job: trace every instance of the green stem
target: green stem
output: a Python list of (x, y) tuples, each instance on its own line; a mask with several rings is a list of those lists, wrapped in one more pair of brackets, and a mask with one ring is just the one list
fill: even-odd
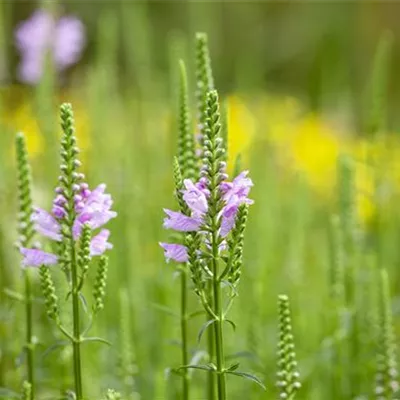
[(31, 392), (29, 400), (33, 400), (34, 396), (34, 356), (33, 352), (34, 350), (32, 322), (32, 293), (30, 272), (28, 268), (25, 271), (25, 299), (26, 321), (26, 346), (27, 368), (27, 379), (31, 386)]
[[(187, 273), (186, 269), (182, 269), (181, 272), (181, 329), (182, 351), (182, 365), (186, 366), (189, 364), (188, 345), (188, 338), (187, 327), (188, 323), (187, 308)], [(189, 399), (190, 378), (188, 369), (184, 369), (182, 379), (182, 399), (185, 400)]]
[(72, 294), (72, 301), (73, 323), (73, 358), (74, 372), (75, 388), (76, 400), (83, 400), (82, 380), (81, 363), (81, 351), (80, 347), (81, 343), (80, 326), (79, 292), (78, 285), (78, 278), (76, 258), (75, 248), (75, 244), (71, 233), (71, 272)]
[(223, 313), (221, 297), (221, 286), (218, 268), (218, 232), (214, 228), (212, 236), (212, 247), (213, 251), (212, 266), (213, 277), (212, 282), (214, 312), (218, 318), (214, 324), (214, 333), (216, 356), (217, 378), (217, 386), (218, 400), (226, 400), (226, 391), (225, 372), (224, 359), (223, 336)]
[[(214, 336), (214, 331), (210, 328), (207, 333), (207, 345), (209, 358), (210, 362), (213, 362), (215, 357)], [(208, 400), (215, 400), (215, 374), (213, 371), (209, 371), (211, 372), (208, 372), (207, 383)], [(214, 317), (211, 312), (207, 312), (207, 321), (214, 319)], [(208, 292), (211, 293), (211, 287)], [(209, 300), (210, 302), (211, 300), (211, 295)]]

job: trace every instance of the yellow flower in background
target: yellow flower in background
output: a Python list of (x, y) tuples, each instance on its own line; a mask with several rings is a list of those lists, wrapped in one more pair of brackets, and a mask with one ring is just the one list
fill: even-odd
[[(33, 94), (21, 87), (15, 85), (4, 88), (0, 93), (2, 109), (1, 107), (0, 124), (4, 126), (6, 131), (12, 134), (18, 132), (22, 132), (26, 135), (28, 151), (31, 157), (36, 157), (44, 152), (46, 147), (45, 139), (41, 131), (38, 119), (35, 113)], [(58, 102), (60, 105), (64, 100), (72, 103), (74, 110), (77, 134), (80, 148), (84, 150), (88, 148), (90, 143), (89, 136), (89, 121), (86, 108), (82, 102), (78, 93), (73, 91), (64, 93), (60, 96)], [(55, 129), (54, 131), (61, 134), (61, 130)], [(57, 113), (57, 109), (54, 109), (55, 113)]]
[(238, 155), (240, 155), (243, 163), (246, 164), (248, 160), (248, 153), (250, 146), (254, 140), (256, 127), (255, 120), (255, 116), (250, 111), (242, 99), (236, 95), (232, 95), (227, 98), (227, 106), (228, 108), (227, 113), (228, 135), (228, 164), (231, 169), (233, 167)]
[(38, 123), (35, 117), (31, 105), (27, 101), (17, 106), (12, 112), (6, 112), (2, 117), (2, 122), (7, 129), (12, 133), (23, 132), (25, 135), (27, 143), (27, 148), (30, 156), (34, 157), (39, 155), (43, 151), (44, 145), (44, 140), (39, 128)]
[[(278, 154), (278, 158), (283, 167), (293, 171), (300, 171), (306, 178), (310, 186), (320, 194), (326, 196), (331, 196), (335, 187), (337, 159), (339, 155), (347, 146), (346, 142), (342, 139), (333, 128), (320, 117), (314, 114), (310, 114), (298, 119), (292, 118), (290, 122), (286, 126), (282, 122), (279, 129), (275, 129), (275, 133), (272, 137), (272, 144), (276, 147)], [(286, 131), (281, 128), (285, 127)]]
[(5, 128), (4, 131), (14, 134), (18, 132), (23, 132), (26, 137), (28, 150), (31, 155), (35, 156), (39, 154), (43, 146), (43, 140), (37, 122), (34, 117), (33, 111), (31, 105), (27, 100), (29, 95), (25, 89), (16, 85), (11, 85), (1, 89), (0, 94), (1, 99), (0, 101), (1, 105), (0, 124)]
[(330, 194), (335, 183), (337, 159), (340, 153), (344, 149), (345, 144), (341, 142), (337, 134), (321, 119), (315, 115), (308, 115), (300, 122), (296, 128), (289, 146), (294, 167), (301, 170), (305, 173), (310, 185), (323, 194)]
[(354, 141), (352, 148), (352, 153), (356, 162), (355, 177), (355, 184), (357, 196), (357, 208), (359, 216), (362, 221), (370, 221), (376, 214), (378, 207), (382, 209), (390, 205), (397, 197), (400, 193), (399, 187), (400, 179), (400, 142), (396, 135), (386, 135), (374, 141), (361, 139)]

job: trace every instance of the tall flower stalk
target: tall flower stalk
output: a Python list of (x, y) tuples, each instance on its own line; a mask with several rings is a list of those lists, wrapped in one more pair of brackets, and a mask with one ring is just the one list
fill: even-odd
[[(74, 186), (78, 184), (79, 177), (75, 175), (79, 164), (77, 159), (76, 142), (74, 134), (74, 126), (72, 110), (68, 104), (61, 107), (61, 124), (64, 134), (62, 142), (62, 150), (61, 154), (63, 165), (61, 179), (61, 186), (65, 200), (65, 210), (66, 214), (64, 220), (62, 234), (66, 248), (65, 254), (69, 260), (69, 264), (68, 269), (70, 273), (71, 281), (72, 314), (73, 320), (73, 354), (75, 389), (77, 400), (81, 400), (83, 396), (81, 361), (81, 345), (80, 308), (78, 272), (77, 258), (74, 237), (74, 226), (76, 218), (75, 202), (74, 198), (77, 191)], [(83, 249), (86, 250), (87, 246), (86, 240), (83, 244)]]
[[(225, 400), (227, 396), (225, 375), (230, 374), (240, 376), (254, 381), (262, 385), (257, 378), (244, 372), (237, 371), (238, 363), (226, 368), (224, 352), (224, 321), (235, 327), (234, 323), (226, 317), (236, 295), (236, 288), (240, 280), (242, 261), (244, 232), (248, 213), (248, 206), (254, 202), (247, 197), (253, 184), (246, 171), (240, 173), (233, 181), (229, 182), (224, 159), (225, 151), (220, 133), (221, 129), (218, 96), (216, 91), (210, 91), (207, 96), (207, 104), (202, 156), (203, 155), (199, 181), (194, 182), (190, 179), (182, 179), (179, 167), (179, 163), (175, 162), (175, 181), (184, 188), (176, 191), (181, 212), (165, 209), (166, 217), (164, 221), (164, 228), (186, 233), (183, 244), (162, 243), (167, 261), (171, 259), (179, 263), (187, 263), (195, 292), (210, 319), (204, 324), (198, 336), (199, 341), (206, 330), (212, 330), (215, 355), (207, 365), (182, 365), (181, 370), (193, 368), (206, 370), (215, 377), (213, 386), (208, 392), (212, 397), (216, 392), (218, 400)], [(224, 299), (228, 300), (225, 308)], [(207, 290), (211, 285), (211, 292)]]
[[(18, 224), (19, 244), (24, 247), (29, 246), (34, 235), (33, 224), (30, 218), (33, 212), (31, 190), (31, 173), (27, 153), (25, 138), (23, 134), (19, 133), (16, 137), (17, 180), (19, 205), (18, 206)], [(34, 342), (32, 312), (32, 292), (31, 271), (28, 269), (24, 269), (25, 297), (25, 345), (26, 358), (27, 384), (30, 388), (25, 397), (29, 400), (33, 400), (34, 396)]]
[(221, 145), (220, 130), (221, 129), (218, 99), (217, 93), (213, 91), (208, 93), (207, 104), (207, 115), (204, 145), (204, 162), (203, 171), (207, 181), (207, 188), (210, 193), (208, 215), (207, 215), (210, 238), (211, 257), (212, 307), (215, 320), (214, 327), (214, 334), (216, 357), (217, 387), (218, 399), (223, 400), (226, 398), (226, 387), (224, 370), (225, 368), (223, 335), (223, 321), (224, 317), (222, 307), (220, 271), (220, 247), (222, 240), (220, 235), (221, 223), (219, 216), (222, 210), (222, 195), (219, 186), (224, 177), (224, 165), (222, 161), (224, 150)]
[[(48, 252), (35, 248), (27, 248), (21, 244), (20, 250), (23, 257), (23, 265), (27, 267), (40, 267), (40, 276), (42, 289), (49, 318), (53, 320), (62, 333), (69, 339), (73, 349), (73, 371), (76, 400), (83, 400), (81, 345), (84, 341), (103, 340), (98, 338), (85, 338), (84, 336), (90, 328), (93, 317), (103, 308), (103, 300), (105, 292), (107, 265), (107, 257), (102, 254), (113, 246), (108, 242), (109, 231), (105, 229), (93, 236), (93, 231), (103, 225), (116, 216), (115, 212), (111, 211), (112, 201), (111, 196), (105, 193), (105, 185), (100, 185), (92, 191), (84, 180), (84, 174), (77, 172), (81, 164), (78, 158), (79, 150), (76, 144), (73, 114), (71, 104), (62, 104), (61, 109), (61, 124), (63, 132), (63, 137), (61, 143), (61, 173), (59, 179), (59, 186), (55, 189), (56, 195), (51, 213), (39, 208), (35, 208), (30, 219), (34, 224), (34, 229), (38, 232), (56, 242), (57, 254)], [(49, 265), (59, 265), (67, 278), (69, 289), (67, 299), (70, 299), (72, 315), (72, 333), (62, 323), (59, 311), (59, 302)], [(81, 323), (81, 302), (85, 302), (81, 292), (87, 277), (92, 257), (101, 255), (94, 290), (94, 301), (88, 327), (83, 330)]]
[[(197, 33), (196, 38), (196, 99), (198, 128), (197, 133), (197, 137), (200, 147), (197, 154), (201, 156), (206, 124), (207, 95), (208, 91), (214, 89), (214, 82), (211, 64), (211, 59), (208, 47), (208, 36), (204, 33)], [(214, 359), (215, 353), (214, 344), (213, 331), (209, 330), (207, 334), (207, 349), (210, 361)], [(215, 394), (214, 390), (215, 382), (215, 376), (211, 371), (208, 375), (207, 394), (209, 400), (215, 399)], [(208, 293), (212, 293), (212, 284), (210, 280), (207, 284)], [(207, 312), (207, 320), (210, 320), (212, 316)], [(212, 296), (208, 296), (210, 302)]]

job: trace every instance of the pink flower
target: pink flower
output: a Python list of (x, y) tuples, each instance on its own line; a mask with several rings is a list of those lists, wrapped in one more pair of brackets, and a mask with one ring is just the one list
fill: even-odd
[(164, 212), (168, 215), (164, 220), (163, 226), (167, 229), (171, 229), (182, 232), (198, 231), (202, 223), (202, 219), (200, 218), (190, 217), (183, 214), (179, 212), (175, 212), (164, 208)]
[(245, 204), (251, 205), (255, 202), (247, 197), (253, 184), (251, 179), (247, 177), (248, 171), (244, 171), (236, 177), (232, 183), (224, 182), (220, 185), (222, 186), (223, 197), (226, 203), (222, 211), (222, 215), (220, 235), (225, 238), (233, 228), (235, 224), (237, 212), (240, 205)]
[(231, 196), (237, 196), (237, 201), (243, 203), (249, 204), (253, 204), (252, 200), (248, 198), (249, 193), (253, 183), (251, 179), (247, 177), (249, 171), (244, 171), (238, 175), (231, 183), (227, 182), (222, 183), (223, 189), (225, 191), (224, 195), (224, 199), (228, 204)]
[(74, 17), (69, 16), (63, 17), (57, 20), (48, 12), (44, 10), (38, 10), (33, 13), (31, 17), (19, 25), (16, 30), (15, 35), (16, 46), (21, 54), (21, 63), (19, 67), (19, 77), (21, 81), (33, 84), (38, 82), (42, 78), (45, 57), (47, 52), (51, 53), (56, 70), (61, 71), (74, 64), (79, 60), (86, 42), (84, 26), (80, 20)]
[(168, 263), (171, 259), (177, 262), (182, 263), (187, 262), (188, 260), (188, 256), (187, 249), (184, 245), (176, 244), (163, 243), (159, 242), (160, 245), (164, 250), (166, 260)]
[(56, 255), (42, 251), (43, 250), (36, 249), (20, 248), (20, 251), (23, 256), (22, 265), (25, 267), (39, 267), (43, 265), (53, 265), (58, 263), (58, 258)]
[[(75, 241), (79, 238), (84, 224), (88, 224), (92, 230), (96, 229), (102, 226), (118, 214), (110, 209), (113, 203), (110, 195), (105, 193), (106, 186), (102, 184), (92, 191), (89, 190), (87, 184), (84, 183), (76, 187), (77, 192), (74, 197), (75, 203), (75, 209), (77, 213), (73, 228), (73, 234)], [(37, 232), (55, 241), (62, 241), (61, 228), (61, 221), (67, 214), (64, 208), (66, 204), (66, 200), (62, 193), (62, 189), (58, 188), (56, 190), (57, 195), (53, 202), (52, 214), (40, 208), (36, 208), (31, 218), (34, 223), (34, 227)], [(57, 256), (53, 254), (34, 249), (21, 249), (21, 253), (25, 256), (23, 264), (35, 266), (42, 265), (51, 265), (57, 263)], [(110, 232), (104, 229), (92, 238), (90, 246), (90, 252), (92, 256), (101, 255), (107, 250), (112, 248), (112, 244), (108, 242)]]
[(34, 229), (39, 233), (53, 240), (57, 241), (61, 241), (61, 235), (60, 231), (61, 229), (59, 224), (55, 218), (48, 212), (40, 208), (35, 208), (35, 209), (31, 217), (31, 221), (34, 222)]
[(182, 191), (183, 193), (183, 198), (186, 203), (192, 212), (198, 215), (202, 215), (206, 213), (208, 209), (208, 205), (207, 198), (203, 190), (199, 189), (190, 179), (185, 179), (184, 184), (186, 189)]
[(113, 203), (111, 195), (105, 193), (106, 185), (102, 184), (91, 192), (87, 189), (85, 189), (81, 201), (79, 198), (78, 202), (80, 205), (78, 215), (75, 221), (73, 229), (75, 238), (79, 237), (83, 224), (86, 223), (93, 229), (99, 228), (117, 216), (116, 212), (110, 210)]
[(90, 255), (93, 256), (97, 256), (103, 254), (106, 250), (114, 248), (112, 244), (108, 242), (108, 237), (109, 239), (110, 234), (109, 230), (105, 229), (102, 229), (97, 235), (92, 238), (90, 245)]
[[(185, 215), (182, 213), (164, 209), (167, 216), (164, 220), (164, 228), (171, 229), (182, 232), (188, 232), (199, 231), (204, 223), (205, 217), (209, 208), (208, 200), (209, 196), (209, 192), (207, 188), (207, 180), (204, 176), (199, 182), (195, 183), (188, 179), (184, 180), (185, 189), (182, 191), (184, 200), (191, 212), (191, 216)], [(240, 205), (245, 204), (253, 204), (253, 200), (249, 199), (248, 196), (253, 183), (251, 179), (247, 177), (249, 171), (243, 171), (231, 182), (224, 181), (220, 183), (219, 188), (224, 203), (221, 211), (218, 216), (221, 224), (219, 235), (224, 238), (231, 232), (235, 225), (238, 210)], [(187, 261), (187, 250), (185, 246), (176, 244), (159, 243), (165, 249), (165, 256), (167, 260), (172, 259), (178, 262), (183, 262)], [(223, 241), (220, 247), (221, 252), (225, 250), (227, 242)], [(224, 179), (227, 175), (222, 175)], [(181, 259), (185, 261), (178, 261)]]

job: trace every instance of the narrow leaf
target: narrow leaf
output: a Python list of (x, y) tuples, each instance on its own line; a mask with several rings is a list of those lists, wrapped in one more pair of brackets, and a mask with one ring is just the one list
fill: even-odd
[(182, 366), (177, 369), (177, 370), (188, 369), (196, 369), (208, 371), (215, 371), (215, 366), (212, 364), (208, 364), (210, 365), (192, 365)]
[(240, 365), (238, 361), (237, 363), (232, 364), (230, 367), (228, 367), (226, 371), (228, 372), (229, 371), (231, 372), (237, 370), (237, 369), (239, 366)]
[(264, 384), (262, 383), (260, 379), (253, 375), (248, 373), (243, 372), (231, 371), (226, 371), (227, 374), (235, 375), (246, 379), (254, 382), (260, 386), (265, 390), (266, 390), (266, 388)]
[(197, 338), (197, 342), (200, 343), (202, 336), (207, 328), (213, 324), (217, 320), (213, 319), (204, 323), (200, 330)]
[(229, 323), (232, 327), (235, 332), (236, 330), (236, 325), (233, 321), (228, 319), (224, 319), (225, 322)]
[(83, 294), (80, 291), (79, 293), (79, 297), (81, 301), (85, 314), (88, 314), (88, 306), (87, 301)]
[(98, 342), (111, 346), (112, 344), (108, 341), (102, 338), (98, 337), (87, 337), (82, 339), (82, 343), (87, 342)]

